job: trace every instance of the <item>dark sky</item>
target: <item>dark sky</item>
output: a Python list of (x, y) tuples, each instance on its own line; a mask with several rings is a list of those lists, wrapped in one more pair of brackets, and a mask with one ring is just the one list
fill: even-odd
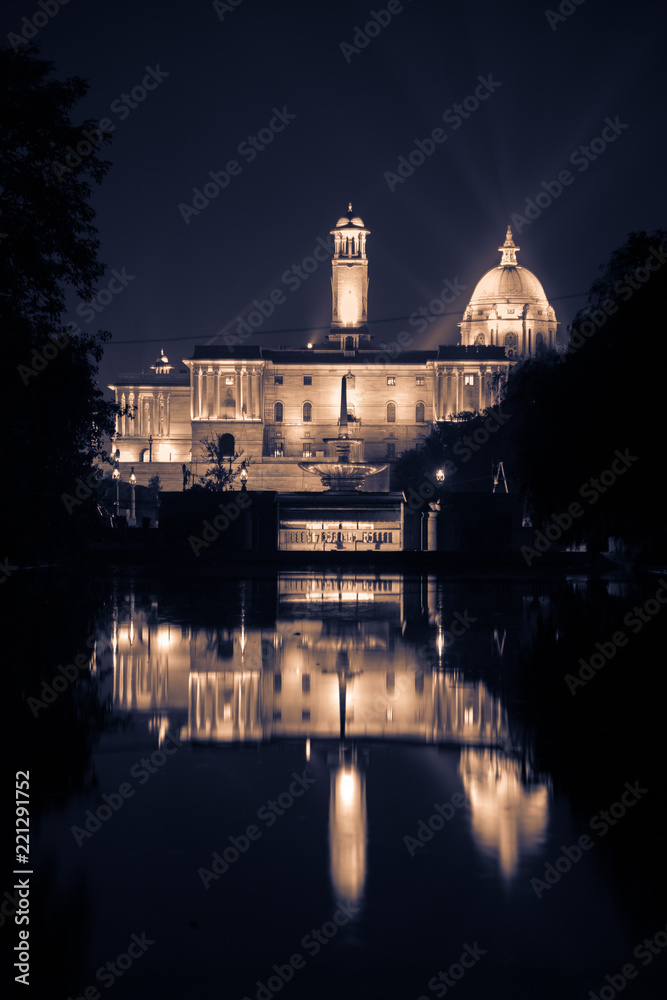
[[(137, 371), (151, 363), (160, 347), (176, 362), (249, 314), (253, 302), (280, 288), (284, 297), (250, 343), (301, 345), (326, 333), (265, 333), (326, 324), (330, 317), (330, 268), (326, 262), (300, 284), (283, 276), (309, 256), (351, 201), (371, 231), (369, 319), (405, 317), (438, 295), (446, 278), (467, 287), (449, 308), (456, 313), (414, 336), (413, 349), (456, 342), (456, 324), (480, 275), (499, 262), (498, 248), (514, 213), (524, 215), (526, 202), (568, 169), (573, 182), (515, 236), (522, 249), (518, 261), (538, 275), (565, 331), (596, 272), (630, 231), (664, 226), (664, 36), (656, 1), (563, 3), (572, 13), (551, 25), (543, 3), (407, 1), (363, 48), (343, 54), (341, 43), (354, 44), (355, 32), (388, 7), (380, 2), (280, 3), (257, 0), (176, 3), (70, 0), (35, 35), (43, 57), (54, 60), (59, 77), (78, 75), (90, 81), (90, 90), (76, 117), (111, 118), (114, 142), (105, 148), (113, 166), (94, 198), (107, 282), (113, 269), (134, 276), (92, 322), (70, 311), (84, 329), (106, 328), (114, 335), (99, 372), (105, 384), (119, 371)], [(179, 208), (233, 159), (241, 170), (187, 225)], [(439, 127), (446, 137), (407, 179), (390, 190), (385, 174)], [(274, 122), (274, 108), (295, 116), (254, 158), (243, 142)], [(36, 0), (4, 3), (5, 36), (40, 11)], [(141, 85), (149, 67), (168, 75), (134, 109), (113, 103)], [(626, 126), (590, 161), (576, 151), (602, 135), (607, 117)], [(452, 109), (474, 93), (480, 78), (493, 81), (492, 91), (464, 121)], [(372, 327), (377, 343), (393, 339), (408, 323), (393, 322)]]

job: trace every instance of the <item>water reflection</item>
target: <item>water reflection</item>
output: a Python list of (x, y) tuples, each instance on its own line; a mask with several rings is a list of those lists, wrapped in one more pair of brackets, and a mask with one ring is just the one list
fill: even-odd
[(329, 831), (330, 871), (335, 898), (346, 899), (356, 902), (361, 898), (366, 876), (367, 823), (366, 810), (366, 786), (365, 775), (358, 765), (356, 747), (346, 750), (341, 746), (338, 752), (338, 758), (330, 773)]
[[(225, 744), (303, 738), (308, 761), (315, 741), (337, 741), (326, 759), (330, 767), (329, 866), (334, 889), (344, 898), (359, 899), (366, 879), (366, 775), (356, 758), (359, 739), (460, 745), (459, 777), (467, 800), (471, 834), (478, 849), (509, 879), (516, 873), (521, 856), (542, 844), (548, 821), (548, 780), (532, 775), (526, 751), (512, 730), (504, 702), (481, 678), (470, 676), (464, 665), (478, 659), (480, 642), (490, 658), (502, 659), (508, 639), (506, 627), (487, 618), (475, 632), (463, 629), (455, 644), (450, 627), (458, 614), (433, 576), (410, 582), (398, 575), (320, 573), (311, 575), (289, 572), (277, 576), (274, 621), (257, 625), (244, 584), (235, 610), (220, 613), (218, 622), (164, 620), (154, 596), (139, 601), (134, 594), (112, 610), (113, 699), (116, 710), (147, 716), (160, 744), (169, 728), (190, 742)], [(413, 637), (408, 637), (409, 625), (420, 622)]]
[(541, 847), (545, 839), (548, 818), (549, 790), (547, 781), (526, 773), (526, 767), (518, 760), (503, 756), (494, 750), (467, 748), (462, 748), (459, 769), (470, 808), (472, 833), (477, 847), (483, 854), (496, 862), (503, 876), (510, 878), (516, 874), (520, 857)]

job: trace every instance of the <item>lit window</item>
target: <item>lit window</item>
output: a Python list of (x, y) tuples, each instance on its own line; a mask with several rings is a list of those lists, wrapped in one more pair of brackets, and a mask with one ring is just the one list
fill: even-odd
[(312, 421), (312, 404), (309, 402), (305, 402), (303, 405), (303, 421), (308, 422)]
[(303, 378), (303, 384), (304, 386), (308, 386), (312, 385), (312, 376), (308, 375), (304, 375)]
[(311, 445), (308, 441), (303, 443), (302, 457), (307, 458), (312, 457)]
[(274, 405), (274, 422), (283, 422), (283, 406), (282, 402), (276, 402)]
[(465, 375), (464, 378), (464, 384), (467, 385), (473, 385), (474, 383), (474, 376), (470, 374), (471, 375)]
[(278, 385), (282, 385), (283, 383), (283, 376), (281, 375), (276, 375), (274, 378), (274, 384)]
[(422, 402), (418, 402), (416, 405), (416, 413), (415, 418), (417, 423), (421, 423), (425, 422), (425, 404)]
[(274, 457), (283, 457), (284, 453), (283, 442), (276, 442), (274, 449)]
[(387, 376), (387, 385), (389, 386), (393, 386), (396, 384), (396, 380), (394, 376)]
[(393, 402), (388, 402), (386, 409), (386, 416), (387, 422), (396, 422), (396, 404)]
[(424, 386), (425, 384), (425, 377), (423, 376), (416, 376), (416, 385), (420, 386)]
[(233, 376), (228, 375), (226, 376), (225, 377), (225, 385), (231, 386), (234, 385), (235, 380)]

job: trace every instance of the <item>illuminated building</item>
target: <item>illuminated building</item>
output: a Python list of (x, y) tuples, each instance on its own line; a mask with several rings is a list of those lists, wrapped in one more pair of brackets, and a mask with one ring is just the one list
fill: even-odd
[(175, 368), (162, 353), (148, 373), (120, 375), (113, 386), (116, 402), (130, 408), (135, 418), (119, 417), (114, 447), (119, 449), (122, 476), (134, 464), (138, 483), (145, 486), (152, 475), (159, 475), (164, 490), (181, 490), (184, 464), (195, 477), (205, 474), (201, 440), (224, 434), (223, 449), (230, 456), (239, 450), (252, 459), (248, 488), (281, 492), (322, 491), (321, 483), (303, 468), (304, 463), (327, 459), (327, 443), (340, 434), (340, 380), (347, 375), (347, 419), (349, 436), (355, 438), (355, 460), (388, 466), (362, 486), (366, 492), (388, 490), (390, 464), (404, 451), (423, 443), (436, 422), (451, 419), (461, 411), (481, 411), (496, 402), (498, 390), (513, 365), (544, 346), (555, 347), (557, 323), (538, 278), (516, 263), (517, 248), (508, 229), (500, 264), (481, 278), (461, 320), (461, 344), (425, 350), (412, 349), (412, 333), (385, 351), (368, 327), (368, 229), (350, 207), (332, 231), (332, 326), (323, 343), (301, 348), (277, 349), (244, 343), (237, 346), (195, 346), (192, 356)]

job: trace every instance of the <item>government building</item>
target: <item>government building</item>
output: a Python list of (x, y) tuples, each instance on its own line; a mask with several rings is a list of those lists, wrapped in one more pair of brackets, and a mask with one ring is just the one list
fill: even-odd
[(331, 330), (322, 342), (304, 347), (274, 349), (248, 344), (232, 347), (196, 345), (192, 356), (173, 366), (162, 353), (147, 372), (120, 375), (112, 386), (116, 400), (129, 414), (118, 418), (113, 449), (119, 451), (119, 468), (124, 481), (133, 465), (140, 486), (158, 474), (164, 490), (181, 490), (186, 470), (194, 483), (206, 472), (201, 440), (223, 435), (223, 449), (230, 457), (243, 450), (242, 460), (250, 459), (248, 489), (290, 493), (322, 490), (322, 481), (303, 466), (332, 459), (332, 442), (341, 437), (341, 381), (346, 376), (346, 441), (350, 442), (349, 458), (352, 462), (381, 464), (383, 470), (365, 478), (362, 491), (388, 492), (391, 463), (403, 452), (421, 444), (437, 422), (454, 419), (463, 411), (480, 411), (494, 403), (511, 367), (545, 347), (556, 347), (557, 320), (538, 278), (517, 263), (518, 248), (508, 227), (499, 264), (480, 279), (459, 323), (461, 344), (425, 350), (412, 349), (413, 336), (404, 333), (390, 347), (375, 344), (368, 325), (369, 230), (350, 208), (333, 229)]

